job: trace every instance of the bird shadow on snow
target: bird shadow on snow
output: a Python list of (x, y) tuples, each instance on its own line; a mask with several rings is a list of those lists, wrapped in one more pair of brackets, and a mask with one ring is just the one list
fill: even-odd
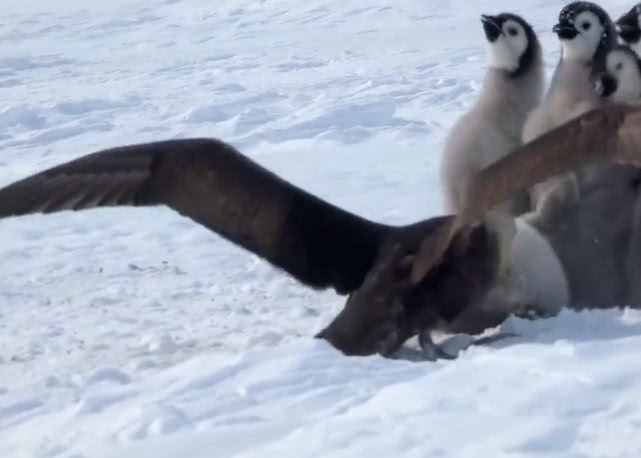
[[(551, 318), (532, 320), (518, 318), (513, 316), (505, 320), (502, 324), (479, 335), (473, 336), (462, 334), (434, 336), (434, 343), (454, 360), (462, 354), (460, 353), (474, 346), (481, 346), (498, 350), (521, 344), (553, 345), (560, 341), (579, 343), (620, 340), (632, 337), (641, 337), (641, 309), (622, 308), (597, 309), (578, 311), (565, 309), (556, 316)], [(429, 361), (413, 338), (392, 357), (392, 358), (419, 362)]]

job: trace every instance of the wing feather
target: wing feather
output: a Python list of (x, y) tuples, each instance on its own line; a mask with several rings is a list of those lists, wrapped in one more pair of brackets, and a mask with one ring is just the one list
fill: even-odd
[(0, 190), (0, 217), (114, 206), (148, 206), (165, 205), (184, 215), (285, 270), (304, 283), (317, 288), (334, 287), (339, 293), (346, 293), (358, 287), (377, 256), (382, 242), (395, 228), (373, 222), (343, 210), (289, 183), (241, 154), (230, 145), (216, 139), (180, 139), (119, 147), (96, 152), (25, 178)]
[(641, 107), (619, 105), (595, 109), (575, 118), (522, 146), (479, 172), (468, 188), (462, 209), (455, 219), (443, 225), (424, 240), (412, 271), (412, 281), (417, 283), (439, 262), (454, 236), (462, 227), (481, 217), (496, 206), (519, 192), (527, 189), (551, 177), (586, 165), (602, 163), (617, 163), (641, 166)]

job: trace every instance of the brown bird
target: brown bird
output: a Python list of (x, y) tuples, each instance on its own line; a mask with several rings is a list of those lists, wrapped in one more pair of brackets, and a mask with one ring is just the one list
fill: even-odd
[[(45, 213), (113, 206), (167, 206), (201, 224), (236, 244), (254, 253), (287, 272), (302, 283), (316, 289), (332, 287), (340, 294), (351, 293), (359, 287), (379, 256), (383, 256), (386, 249), (401, 244), (405, 254), (417, 251), (421, 239), (452, 216), (439, 217), (405, 226), (395, 227), (370, 221), (341, 209), (289, 183), (244, 156), (231, 146), (217, 139), (183, 139), (125, 146), (99, 151), (49, 169), (0, 189), (0, 218), (36, 213)], [(460, 308), (481, 293), (485, 286), (477, 289), (469, 288), (449, 293), (443, 289), (451, 288), (447, 282), (438, 282), (437, 287), (431, 288), (432, 307), (446, 309), (448, 314), (455, 314), (454, 307), (442, 301), (442, 297), (457, 298)], [(460, 243), (453, 243), (458, 252), (451, 259), (477, 255), (476, 251), (492, 247), (479, 242), (470, 250), (465, 250), (471, 235), (482, 237), (485, 233), (481, 225), (459, 237)], [(372, 348), (361, 349), (364, 336), (353, 335), (348, 343), (344, 338), (337, 346), (346, 353), (372, 353)], [(492, 272), (484, 264), (492, 257), (483, 251), (483, 271)], [(484, 273), (474, 272), (472, 278), (484, 278)], [(457, 263), (466, 268), (471, 263)]]
[(347, 354), (391, 353), (408, 338), (434, 326), (440, 320), (451, 321), (470, 304), (480, 299), (501, 275), (505, 230), (504, 223), (486, 214), (497, 204), (549, 177), (590, 163), (617, 162), (641, 165), (641, 109), (615, 106), (594, 110), (555, 129), (481, 171), (470, 186), (461, 214), (441, 216), (405, 226), (392, 226), (373, 222), (341, 209), (289, 183), (239, 153), (234, 147), (216, 139), (181, 139), (120, 147), (99, 151), (49, 169), (0, 189), (0, 217), (114, 206), (168, 206), (289, 273), (300, 282), (314, 288), (334, 288), (338, 293), (351, 295), (343, 312), (319, 335)]

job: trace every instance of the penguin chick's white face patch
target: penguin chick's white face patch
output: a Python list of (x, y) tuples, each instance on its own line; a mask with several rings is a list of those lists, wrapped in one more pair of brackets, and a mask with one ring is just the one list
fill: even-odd
[(519, 67), (521, 58), (528, 48), (528, 37), (522, 25), (511, 19), (506, 21), (502, 24), (501, 31), (502, 32), (494, 42), (486, 41), (486, 46), (488, 51), (489, 63), (490, 67), (506, 70), (510, 72), (516, 71)]
[(606, 60), (606, 69), (608, 74), (612, 76), (617, 83), (617, 87), (615, 91), (608, 99), (615, 103), (636, 103), (641, 97), (641, 69), (638, 64), (635, 57), (621, 50), (614, 50), (608, 53)]
[(569, 60), (592, 61), (597, 50), (600, 42), (605, 30), (601, 24), (597, 15), (590, 11), (584, 11), (576, 15), (573, 25), (577, 33), (575, 37), (571, 39), (561, 39), (562, 53), (563, 59)]

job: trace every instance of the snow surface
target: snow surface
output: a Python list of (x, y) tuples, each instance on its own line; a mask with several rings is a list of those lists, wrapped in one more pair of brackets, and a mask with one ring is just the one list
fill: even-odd
[[(122, 208), (1, 220), (0, 231), (0, 457), (353, 457), (531, 457), (640, 457), (641, 449), (641, 312), (626, 310), (564, 312), (555, 319), (530, 322), (510, 319), (500, 328), (522, 336), (464, 350), (456, 360), (431, 363), (412, 358), (412, 345), (396, 360), (346, 357), (312, 336), (341, 309), (344, 299), (334, 293), (310, 291), (255, 257), (165, 208), (135, 209)], [(492, 9), (470, 0), (162, 0), (57, 1), (25, 0), (0, 6), (0, 185), (92, 151), (116, 145), (175, 137), (214, 136), (229, 141), (251, 157), (295, 183), (347, 209), (376, 220), (400, 224), (439, 214), (438, 158), (448, 128), (477, 95), (486, 64), (479, 14), (509, 11), (523, 14), (541, 35), (550, 72), (560, 53), (551, 30), (563, 0), (492, 1)], [(629, 9), (631, 1), (604, 2), (614, 17)]]

